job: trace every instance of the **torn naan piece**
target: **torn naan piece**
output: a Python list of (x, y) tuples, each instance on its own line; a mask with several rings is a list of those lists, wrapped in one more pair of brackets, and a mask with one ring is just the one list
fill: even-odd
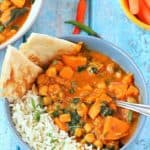
[(8, 48), (3, 62), (1, 75), (0, 80), (0, 87), (1, 91), (0, 95), (3, 97), (7, 98), (9, 102), (12, 102), (17, 99), (22, 97), (29, 89), (31, 89), (33, 83), (37, 77), (42, 71), (42, 69), (38, 66), (36, 65), (24, 56), (21, 52), (17, 51), (18, 50), (11, 46), (8, 47)]
[(61, 39), (60, 39), (46, 35), (34, 33), (32, 33), (30, 37), (28, 39), (26, 43), (21, 44), (20, 49), (21, 52), (28, 57), (31, 61), (40, 66), (43, 67), (47, 66), (52, 58), (57, 55), (65, 53), (66, 54), (76, 53), (80, 51), (82, 45), (80, 44), (82, 43), (77, 44), (72, 42)]

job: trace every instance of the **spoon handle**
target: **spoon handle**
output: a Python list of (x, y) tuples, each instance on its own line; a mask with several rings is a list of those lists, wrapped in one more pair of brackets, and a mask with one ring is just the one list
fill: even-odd
[(146, 116), (149, 116), (150, 118), (150, 106), (141, 104), (137, 104), (121, 101), (117, 100), (116, 102), (118, 106), (124, 108), (137, 112)]

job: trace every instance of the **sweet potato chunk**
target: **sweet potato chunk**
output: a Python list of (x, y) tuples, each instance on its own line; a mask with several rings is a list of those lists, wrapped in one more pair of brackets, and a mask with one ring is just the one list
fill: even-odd
[(102, 93), (100, 97), (100, 100), (103, 102), (104, 101), (109, 103), (112, 102), (112, 98), (106, 94), (104, 93)]
[(71, 56), (63, 55), (62, 58), (63, 62), (68, 66), (73, 67), (71, 68), (76, 69), (81, 66), (85, 66), (87, 62), (87, 58), (86, 57), (78, 56)]
[(100, 112), (100, 101), (96, 101), (91, 107), (88, 114), (89, 114), (89, 115), (93, 120)]
[(23, 7), (26, 1), (27, 0), (11, 0), (12, 3), (18, 7), (21, 8)]
[(62, 130), (67, 131), (67, 129), (68, 129), (66, 124), (62, 122), (61, 122), (59, 118), (55, 118), (54, 121), (57, 126)]
[(128, 89), (126, 93), (127, 96), (138, 96), (139, 92), (137, 88), (135, 86), (131, 85)]
[(114, 82), (110, 84), (109, 87), (109, 91), (114, 93), (116, 98), (120, 99), (124, 99), (125, 98), (128, 86), (127, 84), (121, 83), (117, 82), (119, 83), (116, 82)]
[(103, 131), (103, 139), (106, 140), (117, 140), (127, 135), (128, 135), (129, 131), (129, 127), (130, 127), (128, 123), (124, 121), (117, 119), (119, 118), (109, 116), (105, 118), (104, 126)]
[(126, 84), (130, 85), (133, 81), (133, 75), (132, 74), (128, 74), (123, 78), (122, 82), (125, 84)]
[(66, 122), (70, 122), (71, 121), (71, 117), (70, 114), (63, 114), (59, 116), (60, 121), (65, 123)]
[(63, 67), (61, 71), (60, 72), (60, 76), (65, 79), (71, 79), (73, 75), (74, 72), (73, 71), (70, 67)]
[(3, 11), (9, 8), (11, 4), (12, 3), (8, 0), (3, 0), (0, 4), (0, 11)]

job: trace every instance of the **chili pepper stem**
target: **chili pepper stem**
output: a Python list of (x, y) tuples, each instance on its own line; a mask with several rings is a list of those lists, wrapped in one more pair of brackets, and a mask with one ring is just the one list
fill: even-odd
[(81, 23), (73, 20), (68, 20), (70, 21), (65, 21), (65, 23), (70, 24), (71, 24), (77, 27), (81, 30), (82, 30), (90, 35), (100, 38), (102, 37), (99, 35), (97, 34), (99, 33), (97, 33), (88, 26)]

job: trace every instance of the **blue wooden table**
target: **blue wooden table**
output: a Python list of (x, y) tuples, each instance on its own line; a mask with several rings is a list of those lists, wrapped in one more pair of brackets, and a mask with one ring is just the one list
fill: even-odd
[[(88, 0), (88, 12), (86, 18), (86, 23), (90, 26), (96, 31), (105, 39), (113, 43), (119, 47), (125, 50), (131, 56), (142, 71), (146, 80), (148, 90), (150, 90), (150, 32), (142, 30), (129, 21), (125, 16), (121, 9), (119, 4), (119, 0)], [(75, 17), (76, 5), (78, 0), (43, 0), (44, 4), (41, 10), (41, 12), (38, 18), (28, 33), (21, 39), (17, 41), (14, 45), (17, 46), (32, 32), (37, 32), (52, 35), (59, 36), (71, 34), (72, 28), (70, 25), (63, 24), (65, 20), (74, 19)], [(21, 150), (21, 145), (18, 144), (18, 141), (14, 137), (13, 133), (10, 132), (8, 125), (8, 121), (5, 116), (4, 111), (4, 103), (0, 100), (0, 150), (15, 150), (19, 149), (18, 147), (19, 145)], [(133, 144), (128, 147), (128, 150), (150, 150), (150, 119), (147, 119), (144, 127), (139, 137), (137, 137)], [(0, 69), (2, 64), (5, 53), (5, 49), (0, 52)]]

